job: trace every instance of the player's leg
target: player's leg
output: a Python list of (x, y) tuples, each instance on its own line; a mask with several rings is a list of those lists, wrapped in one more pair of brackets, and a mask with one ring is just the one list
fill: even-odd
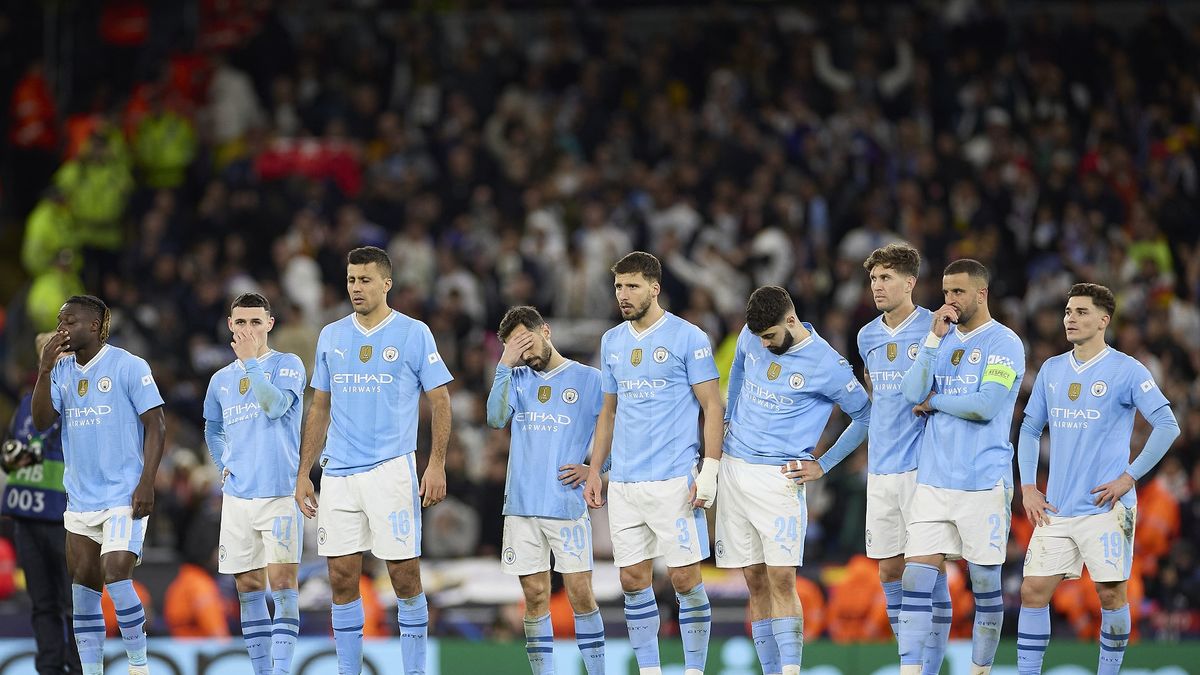
[[(103, 575), (100, 563), (100, 545), (101, 527), (88, 524), (79, 514), (68, 512), (64, 516), (64, 525), (68, 531), (66, 537), (66, 555), (68, 569), (72, 579), (72, 626), (84, 675), (102, 675), (105, 628), (101, 602), (103, 583)], [(89, 536), (90, 531), (94, 531), (94, 536)]]
[(266, 560), (262, 541), (255, 527), (263, 500), (245, 499), (227, 495), (223, 499), (218, 554), (218, 573), (233, 575), (238, 595), (242, 636), (255, 675), (270, 675), (271, 669), (272, 624), (266, 599)]
[(302, 550), (303, 518), (296, 503), (292, 497), (281, 497), (262, 501), (255, 523), (256, 538), (262, 547), (275, 610), (271, 624), (270, 656), (271, 672), (277, 675), (287, 675), (290, 671), (299, 629), (298, 586), (298, 567)]
[(318, 554), (327, 558), (328, 575), (332, 593), (332, 624), (338, 661), (339, 675), (360, 673), (362, 669), (362, 640), (365, 618), (359, 591), (362, 568), (362, 552), (370, 547), (370, 530), (357, 482), (365, 473), (346, 476), (324, 476), (322, 480), (321, 503), (317, 516), (318, 524)]
[(291, 671), (291, 664), (298, 636), (299, 626), (298, 587), (298, 563), (268, 563), (267, 572), (274, 602), (274, 615), (272, 623), (272, 635), (271, 658), (273, 675), (288, 675)]
[(100, 561), (106, 587), (113, 601), (129, 664), (130, 675), (140, 675), (148, 673), (144, 607), (133, 586), (132, 573), (140, 558), (148, 518), (132, 519), (130, 506), (107, 510), (108, 515), (103, 524), (104, 542), (101, 546)]
[(1131, 621), (1130, 610), (1127, 598), (1127, 581), (1109, 582), (1096, 581), (1095, 585), (1100, 599), (1102, 610), (1100, 642), (1100, 650), (1097, 675), (1115, 674), (1119, 672), (1131, 633)]
[(402, 652), (403, 669), (406, 674), (424, 674), (426, 665), (426, 650), (429, 616), (427, 600), (421, 584), (420, 568), (422, 516), (414, 453), (388, 461), (361, 476), (363, 489), (370, 491), (361, 496), (368, 519), (372, 554), (385, 561), (397, 600), (397, 614)]
[[(771, 593), (765, 563), (759, 563), (743, 567), (743, 573), (749, 592), (749, 610), (754, 644), (764, 675), (780, 675), (781, 671), (779, 648), (775, 640), (772, 622), (772, 613)], [(724, 548), (723, 540), (718, 533), (718, 546)], [(720, 509), (723, 502), (719, 500), (717, 509)], [(721, 515), (717, 515), (720, 524)]]
[(524, 623), (527, 656), (533, 675), (551, 675), (555, 672), (554, 668), (553, 645), (554, 637), (549, 609), (550, 587), (550, 574), (548, 570), (520, 576), (520, 581), (526, 604)]
[(952, 605), (948, 585), (945, 560), (943, 560), (938, 573), (933, 592), (931, 607), (931, 620), (932, 628), (926, 640), (922, 654), (923, 666), (922, 675), (936, 675), (940, 673), (948, 643), (952, 620)]
[(948, 519), (951, 507), (949, 491), (918, 484), (914, 490), (907, 527), (906, 560), (902, 580), (902, 600), (898, 641), (902, 675), (916, 675), (923, 671), (925, 643), (932, 629), (932, 600), (939, 573), (947, 557), (961, 555), (962, 541), (957, 530)]
[(709, 547), (707, 525), (703, 509), (692, 507), (689, 501), (690, 477), (682, 477), (666, 482), (649, 505), (647, 520), (657, 540), (657, 545), (664, 558), (679, 605), (679, 622), (684, 651), (685, 675), (697, 675), (703, 672), (706, 663), (711, 630), (711, 607), (701, 576), (699, 562), (709, 556)]
[(962, 541), (963, 556), (968, 562), (971, 587), (975, 602), (975, 618), (972, 637), (972, 674), (985, 675), (990, 672), (999, 643), (1004, 618), (1001, 582), (1001, 566), (1005, 559), (1011, 521), (1011, 490), (999, 483), (988, 491), (955, 491), (954, 520)]
[[(867, 474), (865, 544), (867, 556), (877, 560), (879, 577), (885, 595), (889, 620), (894, 634), (898, 640), (899, 613), (902, 602), (902, 579), (905, 565), (904, 556), (905, 522), (901, 507), (901, 487), (891, 474)], [(904, 497), (909, 500), (915, 484), (910, 484)]]
[(346, 554), (327, 558), (328, 575), (332, 593), (332, 624), (338, 663), (338, 675), (358, 675), (362, 669), (362, 646), (365, 617), (359, 589), (362, 571), (362, 553)]
[(803, 611), (796, 588), (796, 568), (791, 566), (767, 565), (766, 569), (771, 601), (772, 629), (779, 650), (782, 675), (799, 675), (802, 661), (803, 643)]
[(703, 672), (706, 661), (711, 630), (711, 606), (702, 582), (699, 562), (681, 567), (668, 567), (670, 579), (675, 590), (679, 608), (679, 620), (681, 637), (683, 642), (685, 662), (685, 675), (698, 675)]
[(544, 536), (554, 553), (555, 570), (563, 575), (565, 589), (574, 614), (576, 642), (588, 675), (603, 675), (605, 671), (605, 639), (603, 621), (594, 597), (592, 586), (592, 572), (593, 566), (590, 516), (586, 510), (576, 521), (545, 519), (538, 519)]
[(661, 672), (657, 636), (660, 625), (660, 616), (652, 585), (652, 559), (658, 556), (657, 542), (641, 511), (644, 491), (640, 484), (612, 481), (609, 486), (609, 520), (613, 549), (614, 563), (620, 570), (619, 574), (624, 596), (624, 609), (630, 644), (634, 651), (641, 675), (657, 675)]
[(1051, 635), (1051, 621), (1049, 604), (1055, 590), (1065, 575), (1061, 574), (1050, 576), (1032, 576), (1027, 574), (1022, 581), (1021, 590), (1021, 607), (1017, 631), (1017, 659), (1018, 673), (1022, 675), (1041, 673), (1043, 660)]

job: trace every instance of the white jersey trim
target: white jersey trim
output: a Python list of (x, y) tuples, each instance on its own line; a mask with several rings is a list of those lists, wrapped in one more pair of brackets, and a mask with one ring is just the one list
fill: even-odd
[(1108, 355), (1112, 350), (1107, 345), (1101, 352), (1084, 363), (1080, 364), (1076, 359), (1073, 351), (1068, 353), (1069, 362), (1073, 369), (1077, 373), (1082, 373)]
[(664, 312), (664, 315), (652, 325), (639, 334), (634, 327), (632, 321), (625, 322), (631, 334), (635, 340), (641, 340), (656, 330), (664, 324), (668, 318), (670, 312)]
[(955, 327), (955, 331), (960, 341), (965, 343), (970, 339), (982, 333), (997, 324), (994, 319), (989, 319), (989, 321), (968, 333), (963, 333), (958, 326)]
[(392, 309), (390, 314), (378, 324), (372, 328), (368, 329), (364, 327), (358, 322), (356, 312), (350, 315), (353, 324), (358, 331), (365, 336), (369, 336), (380, 330), (389, 324), (399, 313)]
[(76, 359), (75, 366), (78, 371), (85, 373), (91, 369), (96, 364), (110, 351), (110, 347), (108, 344), (104, 344), (94, 357), (85, 365), (80, 365)]

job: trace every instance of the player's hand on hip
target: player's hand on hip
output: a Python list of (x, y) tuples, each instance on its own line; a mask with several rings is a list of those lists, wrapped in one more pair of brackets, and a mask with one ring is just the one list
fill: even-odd
[(514, 368), (524, 364), (524, 354), (533, 347), (534, 339), (532, 332), (526, 332), (514, 337), (510, 336), (510, 339), (504, 343), (504, 349), (500, 358), (500, 362), (510, 368)]
[(590, 468), (584, 490), (585, 500), (589, 507), (594, 508), (600, 508), (604, 506), (603, 487), (603, 481), (598, 471)]
[(577, 487), (586, 483), (589, 470), (589, 466), (582, 464), (568, 464), (559, 467), (559, 473), (558, 477), (562, 485), (572, 488)]
[(810, 460), (791, 460), (781, 468), (781, 472), (788, 478), (799, 484), (803, 484), (823, 477), (825, 473), (818, 462)]
[(689, 501), (693, 507), (708, 508), (713, 504), (717, 490), (719, 467), (719, 459), (704, 458), (701, 470), (689, 492)]
[(951, 324), (957, 324), (959, 317), (957, 309), (950, 305), (945, 304), (933, 313), (931, 331), (939, 338), (943, 337), (949, 332)]
[(1122, 473), (1119, 477), (1114, 480), (1101, 485), (1091, 491), (1096, 497), (1094, 503), (1098, 506), (1102, 506), (1108, 504), (1110, 508), (1115, 506), (1116, 502), (1132, 489), (1135, 487), (1136, 483), (1132, 476), (1127, 473)]
[(313, 518), (317, 515), (318, 502), (313, 483), (307, 476), (298, 477), (295, 498), (295, 499), (301, 511), (306, 518)]
[(444, 467), (431, 464), (426, 469), (422, 478), (420, 492), (423, 507), (430, 507), (444, 500), (447, 495), (447, 485)]
[(934, 393), (930, 392), (922, 403), (917, 405), (912, 408), (912, 413), (919, 417), (925, 417), (935, 412), (930, 403)]
[(1034, 485), (1022, 485), (1022, 503), (1027, 517), (1033, 526), (1050, 525), (1049, 513), (1057, 513), (1057, 509), (1046, 501), (1045, 497)]
[(155, 500), (154, 487), (153, 481), (147, 481), (142, 479), (134, 490), (131, 504), (132, 514), (132, 518), (136, 520), (146, 517), (152, 512)]

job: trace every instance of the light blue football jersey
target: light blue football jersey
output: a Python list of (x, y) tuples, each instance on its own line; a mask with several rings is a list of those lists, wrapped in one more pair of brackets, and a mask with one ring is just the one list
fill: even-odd
[(354, 313), (324, 327), (318, 339), (315, 368), (312, 383), (313, 389), (330, 392), (330, 426), (321, 464), (327, 475), (342, 476), (366, 471), (386, 461), (416, 451), (419, 394), (446, 384), (453, 379), (437, 349), (427, 325), (393, 310), (387, 318), (370, 330), (362, 328)]
[(857, 339), (858, 350), (871, 381), (872, 418), (868, 433), (868, 472), (874, 474), (895, 474), (913, 471), (916, 467), (926, 420), (912, 413), (912, 404), (908, 403), (901, 390), (901, 380), (914, 362), (932, 321), (932, 313), (919, 305), (895, 330), (885, 325), (882, 314), (860, 330)]
[(306, 376), (303, 364), (297, 355), (272, 350), (257, 359), (267, 381), (282, 391), (292, 393), (291, 404), (281, 417), (273, 420), (262, 410), (256, 398), (244, 365), (238, 359), (215, 373), (210, 380), (204, 403), (204, 418), (221, 424), (228, 441), (220, 462), (230, 473), (223, 486), (223, 493), (245, 499), (286, 496), (294, 493), (298, 467), (303, 398)]
[(164, 404), (147, 362), (120, 348), (105, 344), (85, 366), (79, 366), (73, 353), (58, 360), (51, 373), (51, 402), (62, 417), (62, 441), (65, 465), (64, 483), (68, 496), (67, 511), (86, 512), (131, 505), (132, 495), (140, 480), (144, 465), (144, 429), (140, 415)]
[(613, 435), (611, 480), (622, 482), (658, 481), (689, 475), (697, 465), (700, 442), (699, 404), (692, 390), (693, 385), (719, 378), (709, 339), (698, 327), (668, 312), (645, 331), (637, 333), (630, 322), (624, 322), (606, 332), (601, 341), (603, 393), (618, 395)]
[(918, 462), (917, 482), (943, 488), (971, 491), (990, 489), (1000, 482), (1009, 487), (1013, 485), (1013, 446), (1010, 439), (1014, 407), (1025, 368), (1024, 348), (1016, 333), (992, 319), (965, 335), (956, 326), (946, 334), (936, 352), (933, 367), (935, 393), (950, 396), (962, 396), (976, 393), (985, 382), (997, 382), (1009, 388), (1000, 411), (989, 421), (963, 419), (945, 412), (935, 412), (929, 416), (923, 437)]
[[(588, 463), (592, 440), (603, 397), (600, 384), (600, 372), (594, 368), (568, 360), (554, 370), (542, 373), (525, 366), (509, 369), (502, 365), (497, 368), (496, 384), (488, 400), (489, 413), (494, 407), (507, 408), (501, 413), (511, 417), (511, 438), (503, 514), (574, 520), (579, 518), (586, 509), (581, 486), (573, 488), (562, 485), (558, 478), (560, 465)], [(506, 391), (501, 385), (506, 374), (509, 380)]]
[(792, 346), (784, 355), (777, 355), (762, 346), (761, 339), (744, 327), (739, 335), (729, 381), (728, 427), (723, 448), (725, 453), (751, 463), (780, 465), (792, 459), (813, 460), (813, 452), (823, 433), (835, 403), (848, 413), (857, 412), (870, 404), (867, 394), (856, 378), (848, 362), (821, 337), (809, 323), (803, 323), (811, 335)]
[[(1169, 403), (1144, 365), (1120, 351), (1108, 347), (1084, 364), (1078, 363), (1070, 352), (1047, 359), (1038, 374), (1025, 413), (1028, 420), (1039, 429), (1050, 423), (1050, 467), (1046, 500), (1058, 510), (1056, 515), (1065, 517), (1104, 513), (1112, 507), (1095, 505), (1092, 489), (1117, 478), (1129, 468), (1130, 442), (1136, 410), (1148, 419), (1154, 411)], [(1120, 501), (1130, 508), (1136, 506), (1136, 490), (1129, 490)]]

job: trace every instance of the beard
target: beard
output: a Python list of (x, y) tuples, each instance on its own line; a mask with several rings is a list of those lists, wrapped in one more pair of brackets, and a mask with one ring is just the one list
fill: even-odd
[(541, 354), (526, 360), (526, 365), (537, 372), (544, 372), (548, 365), (551, 354), (551, 349), (549, 344), (544, 344)]
[(623, 318), (628, 321), (635, 322), (641, 320), (648, 312), (652, 302), (649, 299), (639, 307), (636, 307), (630, 315)]
[(768, 347), (768, 351), (778, 356), (785, 354), (795, 343), (795, 338), (790, 332), (785, 330), (784, 333), (781, 344), (777, 346)]

